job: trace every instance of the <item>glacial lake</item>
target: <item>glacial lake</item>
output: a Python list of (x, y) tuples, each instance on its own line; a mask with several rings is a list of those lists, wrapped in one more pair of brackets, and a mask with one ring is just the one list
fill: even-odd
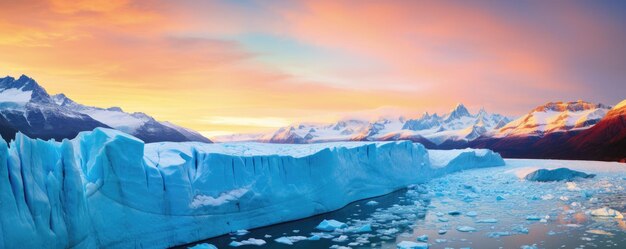
[[(179, 247), (186, 248), (201, 243), (209, 243), (221, 248), (392, 248), (402, 241), (418, 242), (417, 238), (426, 235), (429, 248), (512, 248), (586, 248), (626, 248), (626, 222), (622, 219), (592, 216), (589, 211), (603, 207), (608, 207), (621, 212), (626, 212), (626, 175), (622, 173), (599, 173), (594, 179), (584, 179), (571, 182), (558, 182), (544, 183), (524, 181), (515, 176), (510, 167), (479, 169), (452, 174), (421, 185), (414, 186), (385, 195), (352, 203), (339, 210), (308, 218), (251, 230), (243, 235), (230, 234)], [(323, 221), (332, 219), (345, 223), (349, 227), (331, 232), (321, 231), (315, 228)], [(246, 245), (235, 247), (228, 245), (235, 241), (244, 241), (252, 238), (265, 240), (265, 245)], [(276, 242), (279, 237), (291, 237), (294, 244), (290, 245)], [(365, 225), (371, 226), (371, 232), (355, 232)], [(321, 238), (317, 240), (308, 240), (313, 235)]]

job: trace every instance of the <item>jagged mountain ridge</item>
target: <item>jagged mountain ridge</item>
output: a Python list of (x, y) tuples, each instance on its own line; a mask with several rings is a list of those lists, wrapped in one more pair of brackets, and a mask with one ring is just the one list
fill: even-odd
[(406, 140), (422, 143), (428, 149), (488, 148), (500, 153), (505, 157), (520, 158), (586, 159), (591, 160), (626, 160), (626, 100), (613, 107), (578, 100), (573, 102), (550, 102), (534, 108), (524, 115), (514, 120), (499, 114), (490, 114), (483, 109), (475, 114), (470, 113), (463, 105), (458, 105), (450, 112), (444, 115), (425, 113), (416, 119), (407, 119), (403, 117), (387, 118), (380, 118), (372, 121), (352, 119), (344, 120), (329, 124), (297, 124), (282, 128), (275, 132), (264, 134), (244, 134), (232, 135), (221, 141), (255, 141), (275, 143), (310, 143), (330, 141), (371, 140), (383, 141)]
[[(553, 120), (566, 116), (571, 121), (573, 117), (582, 116), (586, 118), (575, 123), (560, 122), (566, 124), (546, 132), (533, 132), (524, 136), (515, 133), (502, 137), (485, 137), (470, 142), (466, 146), (477, 148), (489, 148), (499, 152), (505, 157), (526, 158), (567, 159), (592, 160), (626, 161), (626, 99), (612, 108), (602, 105), (591, 105), (582, 101), (565, 103), (557, 102), (559, 113)], [(554, 111), (554, 108), (543, 109), (538, 107), (531, 112), (541, 112)], [(600, 119), (596, 116), (584, 114), (599, 112), (604, 114)], [(532, 131), (536, 131), (538, 126), (527, 125)], [(553, 102), (547, 106), (555, 106)]]
[(275, 143), (310, 143), (336, 141), (377, 141), (406, 140), (437, 145), (449, 141), (470, 141), (479, 137), (483, 134), (494, 129), (501, 127), (503, 123), (508, 123), (511, 119), (501, 114), (489, 114), (483, 109), (473, 115), (463, 104), (458, 104), (449, 112), (444, 115), (424, 113), (420, 118), (408, 119), (402, 116), (396, 117), (383, 117), (373, 120), (347, 119), (338, 121), (334, 123), (306, 123), (296, 124), (281, 128), (274, 132), (262, 135), (240, 136), (228, 136), (225, 140), (238, 138), (242, 140)]
[(143, 113), (127, 113), (117, 106), (108, 109), (86, 106), (75, 102), (63, 94), (51, 95), (32, 78), (23, 75), (17, 79), (9, 76), (0, 79), (0, 129), (2, 137), (6, 140), (14, 139), (17, 130), (33, 138), (61, 140), (74, 137), (81, 131), (87, 131), (99, 127), (116, 129), (133, 135), (148, 143), (152, 142), (171, 141), (176, 142), (189, 141), (212, 142), (196, 132), (170, 123), (160, 122)]

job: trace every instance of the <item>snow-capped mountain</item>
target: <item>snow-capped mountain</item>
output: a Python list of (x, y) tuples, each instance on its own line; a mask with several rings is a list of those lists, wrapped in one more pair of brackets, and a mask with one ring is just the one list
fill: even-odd
[(595, 156), (601, 160), (620, 160), (626, 163), (626, 100), (623, 100), (610, 110), (608, 112), (605, 117), (600, 120), (592, 127), (584, 131), (567, 141), (573, 146), (572, 151), (580, 155), (590, 154)]
[(372, 120), (348, 119), (329, 124), (311, 123), (303, 123), (281, 128), (274, 132), (260, 136), (239, 136), (219, 137), (219, 141), (234, 141), (229, 139), (246, 139), (254, 141), (277, 143), (309, 143), (335, 141), (375, 141), (408, 140), (422, 143), (428, 146), (430, 144), (439, 145), (452, 142), (461, 141), (467, 142), (475, 139), (488, 132), (501, 127), (511, 119), (499, 114), (489, 114), (483, 109), (472, 115), (464, 105), (458, 104), (448, 113), (442, 115), (425, 113), (420, 118), (408, 119), (402, 116), (398, 117), (383, 117)]
[(252, 141), (276, 143), (312, 143), (332, 141), (383, 141), (408, 140), (421, 143), (428, 149), (488, 148), (500, 153), (505, 157), (520, 158), (586, 159), (597, 160), (626, 160), (626, 100), (612, 108), (602, 104), (597, 104), (581, 101), (575, 102), (552, 102), (536, 107), (526, 114), (514, 120), (499, 114), (491, 114), (482, 109), (473, 115), (464, 105), (459, 104), (446, 114), (426, 113), (419, 117), (407, 119), (403, 117), (387, 117), (370, 120), (348, 119), (326, 124), (314, 123), (305, 123), (292, 125), (267, 134), (241, 134), (218, 137), (219, 141)]
[(558, 132), (580, 129), (586, 129), (592, 126), (602, 119), (611, 108), (601, 104), (595, 104), (578, 100), (577, 102), (551, 102), (536, 108), (527, 114), (511, 122), (498, 130), (494, 137), (521, 136), (542, 136), (547, 133)]
[(81, 131), (92, 130), (97, 127), (113, 128), (133, 135), (146, 142), (173, 141), (190, 141), (211, 142), (197, 132), (166, 122), (160, 122), (143, 113), (126, 113), (120, 107), (102, 108), (86, 106), (75, 102), (63, 94), (59, 94), (51, 96), (32, 78), (23, 75), (17, 79), (10, 77), (0, 78), (0, 128), (3, 138), (12, 139), (17, 131), (24, 133), (28, 136), (45, 139), (56, 139), (73, 138)]
[(468, 147), (479, 148), (489, 148), (500, 153), (505, 157), (526, 158), (573, 159), (598, 160), (626, 160), (626, 100), (611, 108), (601, 104), (594, 104), (581, 101), (564, 103), (560, 102), (550, 103), (536, 108), (524, 116), (508, 124), (492, 136), (484, 136), (467, 144)]

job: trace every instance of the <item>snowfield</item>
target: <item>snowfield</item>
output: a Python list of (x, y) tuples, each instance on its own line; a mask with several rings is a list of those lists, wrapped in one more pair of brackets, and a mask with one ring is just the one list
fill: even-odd
[[(413, 184), (424, 183), (434, 178), (461, 170), (505, 165), (503, 159), (496, 153), (486, 150), (462, 150), (447, 152), (436, 152), (437, 162), (433, 165), (427, 150), (420, 144), (408, 142), (350, 142), (304, 145), (290, 145), (247, 143), (240, 144), (164, 143), (145, 144), (136, 138), (115, 130), (98, 128), (91, 132), (82, 132), (74, 139), (61, 142), (35, 140), (20, 134), (11, 143), (0, 142), (0, 248), (165, 248), (192, 242), (243, 229), (248, 229), (306, 217), (338, 209), (353, 201), (386, 194)], [(236, 241), (235, 245), (266, 244), (265, 240), (251, 239)]]

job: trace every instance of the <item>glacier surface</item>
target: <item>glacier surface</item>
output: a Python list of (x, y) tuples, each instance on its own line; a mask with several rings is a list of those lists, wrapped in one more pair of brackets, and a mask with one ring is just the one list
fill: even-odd
[(441, 175), (465, 169), (505, 165), (499, 154), (486, 150), (476, 151), (437, 152), (437, 165), (432, 164), (428, 152), (421, 144), (408, 142), (344, 142), (303, 145), (290, 145), (247, 143), (230, 144), (176, 143), (169, 142), (145, 144), (139, 139), (115, 130), (98, 128), (93, 131), (80, 133), (75, 139), (60, 142), (31, 139), (21, 134), (8, 144), (0, 139), (0, 248), (162, 248), (189, 243), (243, 229), (249, 229), (306, 217), (338, 209), (353, 201), (385, 194), (412, 184), (422, 183)]

